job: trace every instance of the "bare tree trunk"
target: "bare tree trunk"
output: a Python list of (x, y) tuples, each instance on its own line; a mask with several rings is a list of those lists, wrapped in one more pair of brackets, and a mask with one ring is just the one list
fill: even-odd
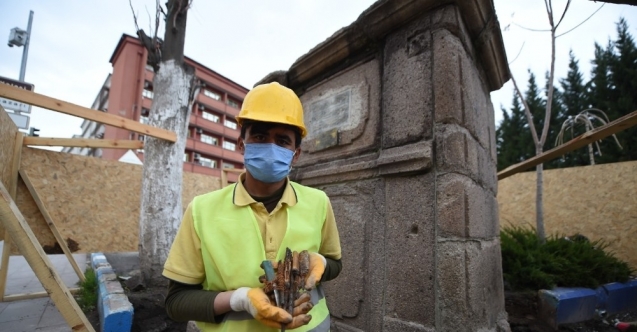
[[(536, 167), (536, 226), (537, 236), (540, 242), (541, 243), (545, 243), (546, 236), (545, 235), (543, 207), (543, 164), (538, 164)], [(536, 155), (541, 154), (543, 150), (541, 146), (536, 146)]]
[(167, 283), (161, 275), (170, 247), (180, 223), (183, 211), (181, 201), (183, 166), (183, 159), (187, 136), (187, 132), (195, 83), (194, 68), (185, 66), (183, 57), (188, 1), (171, 0), (167, 3), (166, 32), (160, 54), (161, 58), (153, 80), (154, 96), (149, 119), (150, 125), (170, 130), (177, 134), (177, 143), (147, 137), (145, 141), (140, 214), (139, 245), (140, 270), (147, 286), (160, 286)]

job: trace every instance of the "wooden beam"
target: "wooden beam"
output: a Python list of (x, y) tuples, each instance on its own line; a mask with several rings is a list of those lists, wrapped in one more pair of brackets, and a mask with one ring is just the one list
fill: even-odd
[(510, 166), (497, 174), (498, 180), (501, 180), (515, 174), (531, 168), (537, 165), (557, 158), (571, 151), (575, 150), (629, 128), (637, 125), (637, 110), (601, 127), (596, 128), (581, 135), (573, 139), (566, 143), (520, 163)]
[[(6, 295), (4, 301), (6, 302), (23, 300), (30, 299), (46, 297), (49, 295), (46, 291), (41, 291), (43, 292), (25, 293)], [(68, 290), (72, 293), (70, 294), (75, 294), (79, 293), (80, 289), (81, 288), (71, 288)]]
[(79, 267), (72, 254), (65, 240), (62, 236), (52, 218), (48, 212), (44, 203), (39, 196), (29, 177), (27, 175), (25, 171), (21, 170), (20, 169), (19, 173), (31, 195), (39, 209), (46, 222), (65, 255), (81, 281), (85, 281), (85, 277), (83, 271)]
[[(24, 134), (18, 131), (15, 136), (14, 149), (11, 161), (11, 167), (10, 172), (11, 176), (8, 185), (9, 192), (13, 200), (16, 200), (17, 194), (18, 175), (21, 158), (22, 145)], [(9, 264), (9, 260), (12, 249), (12, 241), (6, 229), (3, 235), (4, 242), (0, 266), (0, 301), (4, 301)]]
[(139, 122), (115, 115), (102, 112), (59, 100), (33, 92), (18, 88), (5, 84), (0, 84), (0, 97), (11, 99), (62, 113), (109, 125), (142, 134), (162, 139), (175, 143), (177, 138), (175, 133), (167, 130), (146, 125)]
[(4, 185), (0, 181), (0, 221), (8, 232), (44, 287), (72, 331), (82, 331), (95, 332), (95, 331), (78, 305), (73, 296), (62, 280), (49, 259), (44, 252), (31, 229), (8, 192)]
[(102, 139), (67, 138), (34, 137), (28, 136), (24, 138), (23, 145), (42, 146), (52, 146), (75, 147), (100, 148), (127, 149), (142, 149), (144, 145), (143, 141), (135, 140), (124, 140)]

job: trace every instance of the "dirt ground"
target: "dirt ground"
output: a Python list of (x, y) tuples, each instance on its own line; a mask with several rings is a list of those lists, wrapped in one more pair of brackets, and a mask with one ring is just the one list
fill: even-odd
[[(163, 304), (165, 293), (165, 288), (159, 289), (148, 289), (127, 294), (134, 308), (134, 318), (132, 332), (186, 332), (186, 323), (175, 322), (167, 317)], [(507, 311), (512, 332), (541, 332), (554, 331), (550, 326), (546, 325), (537, 318), (537, 305), (536, 296), (534, 292), (520, 293), (507, 292), (505, 296), (505, 306)], [(625, 321), (637, 321), (637, 311), (615, 315), (611, 315), (580, 323), (560, 326), (559, 331), (596, 332), (614, 332), (618, 331), (613, 327), (614, 320)], [(95, 310), (86, 314), (94, 329), (99, 330), (99, 318)]]

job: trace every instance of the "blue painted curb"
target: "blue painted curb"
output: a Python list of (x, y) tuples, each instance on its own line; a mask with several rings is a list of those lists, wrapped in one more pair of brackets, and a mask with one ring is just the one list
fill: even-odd
[(576, 323), (596, 318), (599, 312), (604, 312), (608, 314), (614, 314), (633, 310), (637, 310), (637, 279), (622, 283), (612, 283), (603, 285), (596, 289), (580, 288), (557, 288), (550, 290), (540, 290), (538, 293), (538, 309), (540, 318), (557, 330), (558, 325), (570, 323)]
[(133, 307), (124, 292), (111, 266), (102, 253), (91, 253), (91, 265), (95, 272), (98, 282), (98, 309), (100, 321), (100, 332), (130, 332), (132, 326), (133, 312)]

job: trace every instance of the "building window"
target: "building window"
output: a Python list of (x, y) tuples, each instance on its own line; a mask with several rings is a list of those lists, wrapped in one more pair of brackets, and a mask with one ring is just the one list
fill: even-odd
[(224, 162), (223, 163), (223, 168), (226, 169), (234, 169), (235, 167), (235, 165), (230, 163)]
[(240, 109), (239, 101), (238, 103), (236, 100), (229, 98), (228, 98), (226, 102), (227, 104), (228, 105), (234, 108)]
[(223, 148), (227, 150), (235, 151), (236, 147), (235, 143), (227, 142), (229, 141), (224, 141), (223, 144)]
[(151, 99), (153, 99), (154, 93), (152, 92), (154, 91), (148, 90), (145, 88), (142, 93), (143, 97)]
[(202, 142), (213, 145), (218, 145), (218, 139), (214, 137), (205, 134), (201, 134), (201, 138), (200, 138)]
[(183, 161), (185, 162), (189, 162), (189, 153), (184, 153), (184, 156)]
[(138, 135), (138, 140), (142, 142), (146, 141), (145, 140), (145, 135)]
[(143, 124), (149, 125), (149, 121), (148, 117), (144, 116), (140, 116), (139, 122)]
[(215, 168), (217, 167), (216, 163), (217, 164), (216, 160), (211, 159), (203, 157), (199, 157), (199, 164), (202, 166), (211, 168)]
[(202, 112), (202, 117), (207, 120), (217, 123), (221, 122), (219, 116), (213, 114), (209, 112), (204, 112), (206, 111)]
[(209, 97), (218, 101), (222, 100), (221, 99), (221, 95), (217, 93), (207, 89), (204, 89), (203, 92), (205, 96)]
[(224, 119), (224, 125), (229, 128), (236, 130), (237, 128), (237, 123), (226, 119), (225, 121)]

